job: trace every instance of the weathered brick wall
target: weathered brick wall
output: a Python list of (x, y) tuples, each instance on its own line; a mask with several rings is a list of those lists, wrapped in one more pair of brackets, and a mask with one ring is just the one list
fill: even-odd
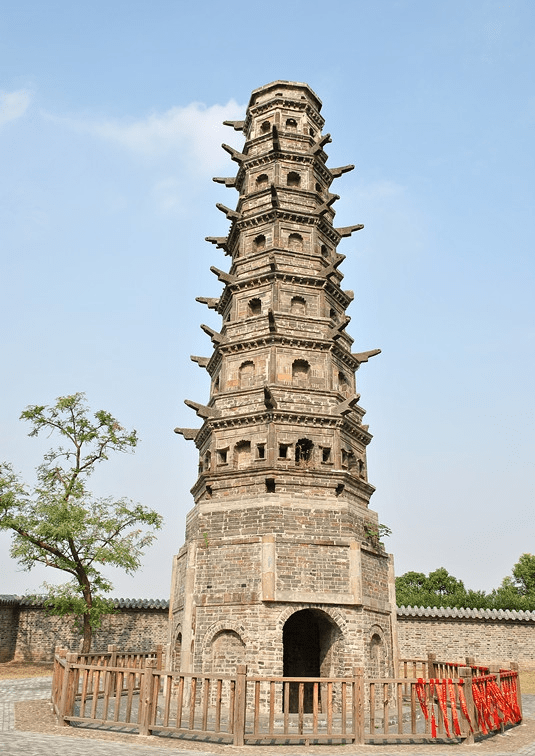
[(18, 614), (19, 608), (17, 603), (7, 601), (0, 605), (0, 663), (9, 661), (13, 658), (16, 644), (18, 623)]
[(399, 652), (401, 658), (423, 658), (430, 652), (435, 653), (440, 661), (462, 661), (467, 656), (474, 656), (477, 662), (486, 663), (501, 663), (515, 660), (523, 670), (535, 669), (535, 612), (485, 612), (474, 610), (448, 610), (440, 609), (412, 610), (408, 608), (399, 608), (397, 618)]
[[(451, 610), (413, 610), (399, 608), (397, 625), (400, 657), (405, 658), (422, 658), (432, 651), (440, 660), (457, 661), (469, 655), (484, 663), (517, 661), (523, 670), (535, 669), (535, 613), (480, 612), (465, 610), (455, 612)], [(46, 616), (42, 608), (25, 606), (14, 600), (0, 602), (0, 662), (14, 660), (46, 660), (51, 658), (55, 646), (60, 645), (75, 650), (79, 648), (80, 638), (69, 619)], [(95, 633), (93, 647), (100, 650), (115, 642), (123, 650), (152, 650), (157, 643), (167, 643), (168, 611), (162, 601), (162, 607), (150, 609), (119, 607), (118, 613), (104, 619), (102, 628)], [(222, 633), (212, 649), (209, 643), (208, 656), (204, 661), (204, 668), (210, 672), (216, 659), (227, 659), (234, 646), (235, 636)], [(228, 607), (222, 617), (221, 630), (226, 626), (240, 625), (239, 618), (232, 617), (232, 608)], [(365, 623), (365, 634), (368, 639), (382, 634), (374, 627), (375, 617), (371, 615)], [(381, 646), (376, 651), (377, 674), (383, 665)], [(351, 660), (341, 661), (340, 668), (352, 665)], [(268, 660), (264, 658), (258, 666), (263, 668)], [(390, 641), (387, 636), (384, 640), (385, 645)], [(251, 608), (251, 615), (257, 613)]]
[[(54, 648), (59, 645), (73, 651), (79, 650), (81, 643), (81, 637), (71, 618), (60, 617), (47, 615), (42, 607), (27, 605), (23, 601), (18, 603), (0, 602), (0, 661), (44, 661), (53, 659)], [(109, 644), (117, 644), (120, 649), (147, 651), (154, 649), (157, 644), (167, 643), (168, 623), (168, 610), (165, 606), (165, 602), (157, 602), (163, 605), (157, 608), (118, 607), (117, 613), (104, 617), (101, 628), (94, 632), (92, 648), (96, 650), (106, 649)]]

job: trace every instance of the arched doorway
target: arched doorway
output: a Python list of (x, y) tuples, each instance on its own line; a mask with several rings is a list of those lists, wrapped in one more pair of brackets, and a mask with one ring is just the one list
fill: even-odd
[(180, 669), (181, 660), (182, 640), (182, 634), (180, 630), (179, 630), (176, 636), (173, 651), (173, 669), (178, 672)]
[[(323, 611), (316, 609), (305, 609), (296, 612), (288, 618), (283, 628), (283, 676), (288, 677), (328, 677), (334, 674), (336, 642), (341, 636), (340, 630), (334, 621)], [(290, 689), (289, 712), (298, 712), (298, 689), (299, 683), (290, 683)], [(313, 683), (305, 683), (304, 712), (313, 712)]]

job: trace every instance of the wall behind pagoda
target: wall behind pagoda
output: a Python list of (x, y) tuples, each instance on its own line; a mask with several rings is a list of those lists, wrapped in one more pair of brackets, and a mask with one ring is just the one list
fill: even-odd
[[(421, 658), (433, 651), (439, 660), (460, 661), (469, 655), (484, 663), (517, 661), (524, 670), (535, 669), (535, 613), (509, 613), (501, 613), (493, 618), (475, 610), (464, 610), (464, 617), (447, 616), (453, 613), (446, 610), (415, 610), (400, 608), (397, 619), (400, 658)], [(41, 607), (30, 607), (16, 601), (4, 602), (0, 601), (0, 662), (15, 660), (51, 660), (56, 644), (77, 651), (80, 646), (80, 638), (70, 620), (48, 616)], [(100, 650), (115, 642), (123, 650), (152, 650), (158, 643), (167, 643), (168, 611), (164, 603), (158, 608), (119, 608), (118, 613), (104, 618), (102, 628), (95, 632), (93, 649)]]
[[(81, 646), (81, 637), (72, 619), (48, 615), (42, 607), (13, 603), (6, 605), (0, 604), (0, 662), (15, 661), (48, 661), (53, 659), (54, 649), (58, 645), (73, 651), (78, 651)], [(120, 649), (146, 651), (153, 650), (157, 644), (165, 644), (167, 640), (168, 618), (168, 609), (132, 608), (121, 608), (115, 613), (104, 617), (100, 628), (93, 632), (92, 650), (105, 650), (109, 644), (117, 644)]]

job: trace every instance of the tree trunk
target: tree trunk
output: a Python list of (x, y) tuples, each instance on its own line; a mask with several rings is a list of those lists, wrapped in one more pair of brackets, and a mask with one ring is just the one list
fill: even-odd
[(92, 630), (90, 622), (90, 617), (88, 613), (83, 614), (83, 640), (82, 649), (81, 653), (89, 653), (91, 645), (92, 635)]

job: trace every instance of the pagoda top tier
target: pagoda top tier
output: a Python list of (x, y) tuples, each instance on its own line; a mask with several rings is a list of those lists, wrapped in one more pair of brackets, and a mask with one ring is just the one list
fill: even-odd
[(248, 108), (270, 101), (274, 99), (285, 98), (293, 99), (297, 101), (308, 101), (320, 112), (323, 103), (307, 83), (278, 80), (253, 90), (249, 103)]

